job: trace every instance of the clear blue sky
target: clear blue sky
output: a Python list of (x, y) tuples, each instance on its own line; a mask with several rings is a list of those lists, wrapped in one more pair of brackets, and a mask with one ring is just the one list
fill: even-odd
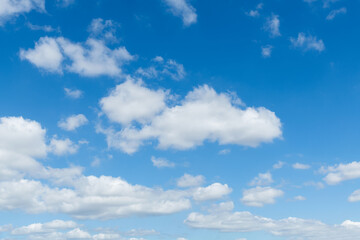
[(55, 239), (186, 240), (331, 239), (357, 239), (360, 235), (360, 133), (360, 101), (359, 14), (360, 0), (266, 0), (262, 1), (168, 0), (0, 0), (0, 239)]

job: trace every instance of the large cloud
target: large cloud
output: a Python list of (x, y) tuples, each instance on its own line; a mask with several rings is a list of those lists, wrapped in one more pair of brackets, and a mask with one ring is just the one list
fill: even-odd
[[(272, 142), (275, 138), (280, 138), (282, 134), (280, 121), (274, 113), (263, 107), (256, 108), (252, 107), (242, 108), (235, 104), (240, 99), (233, 99), (228, 94), (218, 93), (213, 89), (207, 85), (201, 86), (188, 93), (184, 99), (179, 104), (172, 106), (164, 107), (164, 95), (163, 91), (145, 90), (145, 86), (134, 85), (130, 79), (121, 84), (107, 97), (103, 98), (100, 102), (104, 113), (112, 120), (116, 120), (121, 123), (127, 123), (131, 121), (138, 121), (141, 125), (139, 129), (133, 125), (128, 126), (117, 132), (113, 129), (98, 129), (107, 135), (108, 146), (118, 148), (128, 153), (132, 153), (138, 150), (145, 140), (157, 140), (159, 148), (164, 149), (171, 148), (183, 150), (193, 148), (197, 146), (202, 145), (204, 141), (219, 142), (219, 144), (234, 144), (253, 147), (256, 147), (263, 142)], [(147, 106), (149, 101), (158, 106), (153, 106), (145, 111), (143, 106)], [(141, 94), (130, 90), (135, 87), (141, 89)], [(121, 99), (117, 107), (115, 104), (115, 99)], [(126, 106), (141, 106), (138, 108), (130, 108)], [(106, 102), (109, 102), (110, 107), (104, 107)], [(144, 123), (143, 119), (147, 119), (148, 123)], [(120, 94), (122, 92), (127, 94)]]
[(232, 212), (233, 208), (233, 202), (227, 202), (215, 207), (207, 214), (197, 213), (195, 212), (191, 213), (185, 221), (186, 224), (194, 228), (219, 230), (225, 232), (255, 232), (262, 231), (267, 232), (275, 236), (279, 236), (286, 237), (287, 239), (322, 240), (350, 240), (359, 238), (360, 230), (359, 223), (353, 222), (348, 220), (339, 225), (328, 225), (319, 221), (291, 217), (284, 219), (276, 220), (254, 215), (249, 212)]

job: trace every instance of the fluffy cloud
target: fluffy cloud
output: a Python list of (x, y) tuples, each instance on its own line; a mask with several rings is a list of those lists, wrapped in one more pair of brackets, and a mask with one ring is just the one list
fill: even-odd
[(308, 165), (299, 163), (296, 163), (292, 165), (293, 168), (299, 170), (306, 170), (310, 168), (312, 166)]
[(50, 140), (49, 151), (57, 155), (62, 156), (60, 155), (72, 154), (76, 153), (79, 147), (78, 145), (74, 144), (71, 140), (67, 138), (65, 139), (60, 139), (54, 138)]
[(281, 36), (280, 29), (280, 23), (279, 16), (277, 15), (272, 15), (271, 17), (267, 18), (266, 22), (264, 26), (264, 29), (269, 32), (271, 37), (276, 37)]
[(182, 177), (177, 180), (177, 186), (180, 187), (184, 188), (189, 187), (194, 187), (202, 185), (205, 181), (205, 177), (201, 175), (193, 176), (189, 174), (184, 174)]
[(232, 189), (226, 184), (215, 183), (205, 187), (201, 187), (197, 188), (193, 195), (194, 200), (199, 201), (217, 200), (221, 198), (226, 195), (230, 194), (232, 191)]
[(47, 37), (41, 37), (38, 42), (35, 43), (34, 49), (25, 50), (21, 49), (20, 52), (20, 58), (23, 60), (27, 60), (39, 68), (43, 69), (50, 72), (58, 72), (58, 73), (62, 72), (62, 67), (61, 65), (64, 58), (56, 39)]
[(351, 202), (355, 202), (360, 201), (360, 189), (355, 191), (349, 196), (348, 201)]
[(181, 17), (185, 26), (189, 26), (197, 22), (197, 18), (196, 9), (185, 0), (164, 0), (164, 1), (168, 6), (170, 10), (173, 14), (174, 15), (178, 17)]
[(159, 90), (155, 91), (147, 88), (144, 85), (141, 81), (136, 82), (130, 79), (125, 82), (117, 86), (114, 90), (110, 92), (109, 96), (105, 97), (100, 100), (100, 105), (102, 110), (108, 117), (111, 121), (119, 123), (125, 125), (129, 124), (133, 121), (144, 123), (148, 121), (153, 118), (156, 114), (163, 110), (166, 106), (165, 100), (166, 98), (166, 92)]
[(340, 164), (332, 166), (326, 167), (322, 167), (320, 170), (321, 173), (326, 174), (325, 178), (323, 179), (326, 183), (330, 185), (334, 185), (339, 183), (343, 181), (355, 179), (360, 178), (360, 162), (351, 162), (353, 163), (344, 164)]
[(336, 16), (342, 14), (346, 14), (347, 12), (347, 10), (344, 6), (343, 8), (337, 9), (331, 11), (326, 18), (326, 20), (333, 20)]
[[(138, 96), (138, 93), (133, 93), (129, 91), (126, 100), (128, 106), (141, 106), (138, 108), (118, 107), (119, 105), (105, 109), (105, 114), (112, 120), (116, 120), (121, 123), (126, 123), (132, 120), (140, 120), (147, 119), (149, 122), (140, 126), (140, 128), (133, 126), (124, 127), (119, 133), (112, 129), (97, 129), (107, 135), (107, 141), (109, 146), (121, 149), (121, 150), (130, 154), (138, 150), (145, 140), (158, 140), (158, 147), (162, 149), (172, 148), (182, 150), (193, 148), (202, 144), (207, 140), (213, 142), (218, 141), (221, 145), (228, 144), (234, 144), (246, 146), (255, 147), (264, 142), (271, 142), (277, 138), (281, 138), (282, 133), (281, 128), (281, 123), (274, 113), (262, 107), (257, 108), (249, 107), (242, 109), (235, 104), (241, 100), (228, 94), (221, 93), (219, 94), (213, 89), (207, 85), (201, 86), (188, 93), (184, 100), (179, 104), (174, 106), (164, 107), (163, 97), (164, 93), (161, 91), (146, 90), (129, 80), (124, 83), (118, 85), (116, 89), (121, 89), (135, 86), (152, 97), (145, 100), (143, 95)], [(156, 101), (158, 105), (144, 110), (141, 104), (147, 105), (146, 101)], [(100, 102), (103, 108), (105, 100), (114, 99), (112, 92), (109, 97), (103, 98)], [(157, 114), (155, 113), (163, 109)]]
[(108, 41), (115, 42), (117, 41), (116, 34), (116, 29), (120, 25), (111, 20), (104, 20), (100, 18), (95, 18), (97, 19), (93, 19), (88, 29), (92, 37), (100, 37), (100, 38)]
[(175, 167), (175, 163), (171, 162), (166, 159), (162, 158), (151, 157), (151, 162), (152, 160), (153, 166), (154, 166), (158, 168), (171, 168)]
[(262, 207), (266, 204), (274, 204), (276, 198), (283, 196), (283, 191), (269, 187), (256, 187), (254, 188), (248, 189), (243, 191), (243, 196), (241, 200), (242, 203), (248, 206), (258, 207)]
[(46, 130), (42, 128), (38, 122), (25, 119), (21, 117), (2, 117), (0, 120), (0, 150), (2, 149), (24, 155), (34, 157), (43, 157), (46, 155), (46, 151), (45, 136)]
[(1, 1), (0, 2), (0, 26), (2, 25), (8, 20), (12, 17), (16, 16), (20, 14), (29, 12), (33, 10), (44, 12), (45, 10), (45, 0), (3, 0)]
[(64, 120), (61, 120), (58, 124), (59, 127), (63, 129), (68, 131), (72, 131), (88, 123), (88, 121), (86, 117), (82, 114), (77, 114), (79, 115), (74, 115), (70, 116)]
[(324, 51), (325, 50), (325, 46), (322, 40), (320, 39), (319, 41), (316, 37), (309, 35), (307, 36), (303, 33), (299, 33), (297, 38), (290, 38), (290, 41), (293, 47), (302, 49), (305, 51), (314, 50), (320, 52)]
[(260, 186), (269, 185), (274, 182), (273, 181), (272, 176), (270, 172), (266, 172), (268, 173), (259, 173), (259, 175), (252, 180), (250, 184), (252, 186)]
[(347, 220), (340, 225), (328, 225), (319, 221), (291, 217), (284, 219), (276, 220), (254, 215), (249, 212), (232, 212), (233, 206), (232, 202), (227, 203), (223, 203), (216, 209), (213, 208), (208, 214), (195, 213), (197, 212), (191, 213), (185, 221), (186, 224), (194, 228), (219, 230), (225, 232), (256, 232), (263, 231), (279, 237), (286, 237), (290, 239), (324, 240), (353, 239), (357, 239), (360, 233), (359, 223), (355, 223)]
[(14, 235), (25, 235), (37, 233), (41, 233), (52, 232), (56, 230), (63, 229), (69, 229), (77, 227), (76, 223), (72, 221), (55, 220), (50, 222), (44, 223), (36, 223), (21, 227), (13, 229), (11, 233)]
[(113, 77), (122, 75), (122, 65), (134, 59), (134, 57), (127, 51), (125, 47), (121, 47), (113, 49), (108, 48), (103, 41), (95, 38), (90, 38), (84, 43), (74, 43), (67, 39), (62, 37), (55, 38), (49, 37), (43, 37), (35, 44), (35, 48), (26, 50), (22, 49), (20, 51), (20, 56), (22, 60), (27, 60), (39, 68), (51, 72), (56, 72), (60, 73), (64, 70), (88, 77), (107, 76)]

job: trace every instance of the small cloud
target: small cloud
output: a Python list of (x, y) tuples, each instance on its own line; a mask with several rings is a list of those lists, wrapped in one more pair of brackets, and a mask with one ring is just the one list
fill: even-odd
[(247, 15), (251, 17), (258, 17), (260, 16), (259, 9), (260, 11), (263, 7), (263, 3), (259, 3), (256, 7), (256, 8), (255, 10), (251, 10), (248, 12), (246, 12), (246, 16)]
[(269, 185), (274, 182), (273, 181), (272, 176), (270, 172), (266, 172), (268, 173), (261, 173), (251, 181), (250, 186), (260, 186)]
[(181, 17), (183, 21), (184, 26), (189, 26), (197, 22), (197, 18), (196, 9), (190, 4), (189, 4), (187, 0), (163, 0), (168, 6), (170, 11), (174, 16)]
[(59, 121), (58, 126), (63, 129), (67, 131), (72, 131), (88, 123), (88, 119), (82, 114), (77, 114), (79, 115), (73, 115), (69, 117), (64, 120)]
[(81, 90), (75, 89), (64, 88), (65, 93), (67, 97), (75, 99), (78, 99), (82, 97), (83, 96), (83, 92)]
[(325, 50), (325, 46), (322, 40), (320, 39), (319, 41), (316, 37), (309, 35), (307, 36), (303, 33), (299, 33), (297, 38), (290, 38), (290, 41), (293, 47), (302, 49), (305, 51), (314, 50), (320, 52), (324, 51)]
[(270, 33), (270, 37), (277, 37), (281, 36), (280, 29), (280, 23), (279, 16), (273, 14), (271, 17), (267, 18), (266, 22), (264, 26), (264, 29)]
[(49, 25), (35, 25), (31, 23), (27, 22), (29, 23), (26, 24), (29, 29), (36, 31), (41, 30), (39, 31), (50, 32), (56, 32), (54, 31), (60, 32), (60, 30), (61, 29), (57, 28), (56, 29)]
[(317, 182), (312, 181), (304, 183), (304, 186), (310, 186), (314, 187), (318, 189), (322, 189), (324, 188), (324, 184), (321, 182)]
[(79, 146), (75, 144), (69, 139), (68, 138), (64, 139), (57, 139), (57, 136), (53, 136), (55, 137), (51, 139), (50, 144), (48, 147), (48, 151), (56, 155), (60, 156), (70, 154), (75, 154), (78, 150)]
[(271, 57), (273, 46), (269, 45), (265, 45), (267, 46), (262, 46), (261, 49), (261, 53), (264, 58), (268, 58)]
[(331, 11), (326, 18), (326, 20), (332, 20), (338, 15), (345, 14), (347, 13), (347, 9), (344, 7), (339, 9), (333, 10)]
[(285, 164), (285, 162), (279, 161), (277, 163), (273, 165), (273, 169), (278, 169), (282, 168)]
[(194, 187), (198, 186), (203, 185), (205, 181), (205, 177), (201, 175), (193, 176), (189, 174), (184, 174), (182, 177), (177, 180), (177, 186), (180, 187), (186, 188), (187, 187)]
[(299, 163), (296, 163), (292, 165), (293, 168), (299, 170), (306, 170), (310, 168), (312, 166), (308, 165)]
[(300, 196), (295, 196), (294, 199), (296, 201), (304, 201), (307, 199), (303, 196), (299, 195)]
[(153, 156), (152, 155), (151, 160), (153, 164), (153, 166), (157, 167), (158, 168), (171, 168), (175, 167), (175, 163), (169, 161), (163, 158), (157, 158)]
[(225, 155), (230, 153), (232, 151), (229, 149), (224, 149), (220, 151), (219, 152), (220, 155)]

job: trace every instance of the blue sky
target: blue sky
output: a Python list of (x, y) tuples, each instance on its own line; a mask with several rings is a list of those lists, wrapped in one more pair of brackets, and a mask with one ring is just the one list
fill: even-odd
[(360, 233), (360, 186), (359, 113), (360, 97), (358, 45), (360, 38), (358, 27), (360, 0), (268, 0), (264, 1), (136, 0), (0, 0), (0, 182), (0, 239), (56, 239), (184, 240), (215, 239), (229, 240), (292, 239), (317, 240), (357, 239)]

